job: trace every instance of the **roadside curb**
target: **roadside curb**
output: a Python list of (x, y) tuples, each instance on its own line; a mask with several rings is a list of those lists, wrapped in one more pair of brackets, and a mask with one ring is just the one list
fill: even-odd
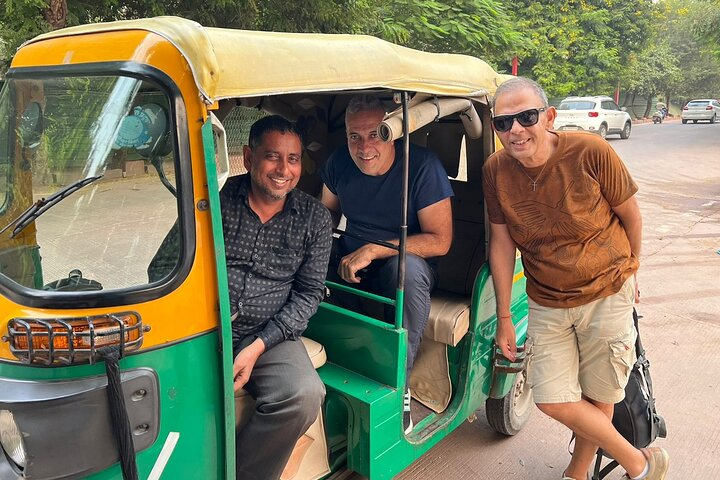
[[(652, 118), (642, 118), (638, 119), (633, 119), (632, 122), (633, 125), (640, 125), (649, 123), (653, 123)], [(662, 123), (678, 121), (680, 120), (680, 116), (674, 116), (664, 119)]]

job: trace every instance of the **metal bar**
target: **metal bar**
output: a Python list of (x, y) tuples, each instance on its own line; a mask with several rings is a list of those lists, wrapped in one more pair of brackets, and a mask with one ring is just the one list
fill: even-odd
[[(28, 354), (27, 359), (27, 363), (31, 363), (31, 355), (34, 350), (32, 343), (33, 339), (31, 333), (31, 328), (28, 322), (22, 319), (14, 319), (11, 321), (13, 324), (13, 329), (17, 328), (14, 324), (19, 324), (25, 328), (25, 334), (27, 345)], [(17, 342), (11, 341), (11, 350), (14, 354), (19, 351), (17, 348), (13, 349), (13, 345)], [(11, 332), (11, 337), (13, 336)]]
[[(48, 354), (47, 359), (43, 359), (42, 355), (38, 355), (36, 359), (42, 361), (46, 365), (51, 365), (53, 360), (54, 346), (54, 331), (50, 322), (46, 321), (42, 319), (34, 319), (34, 323), (35, 322), (46, 329), (47, 333), (47, 340), (48, 344), (47, 351)], [(38, 336), (43, 335), (39, 332), (35, 332), (39, 334)], [(31, 358), (31, 362), (35, 359)]]
[(65, 327), (68, 345), (67, 353), (67, 357), (64, 362), (65, 364), (69, 365), (74, 362), (75, 352), (74, 342), (72, 336), (73, 329), (71, 325), (66, 321), (60, 318), (54, 319), (60, 324)]
[(409, 138), (408, 101), (408, 93), (404, 91), (401, 94), (403, 118), (403, 130), (404, 134), (403, 143), (402, 186), (401, 220), (399, 241), (398, 260), (398, 269), (397, 290), (395, 314), (395, 328), (398, 329), (402, 327), (403, 321), (403, 309), (404, 288), (406, 269), (406, 245), (407, 237), (409, 173), (409, 147), (410, 143)]
[(392, 299), (379, 295), (368, 292), (345, 285), (337, 283), (330, 281), (325, 281), (326, 286), (342, 291), (354, 294), (361, 297), (381, 303), (389, 305), (394, 306), (396, 305), (396, 301)]
[(97, 354), (97, 350), (95, 346), (95, 326), (92, 320), (92, 317), (85, 317), (88, 324), (89, 340), (90, 345), (89, 360), (90, 364), (95, 364), (95, 358)]
[(493, 366), (496, 373), (518, 373), (523, 371), (527, 368), (527, 364), (532, 354), (533, 341), (529, 337), (524, 344), (520, 346), (517, 346), (517, 352), (516, 359), (513, 363), (504, 357), (501, 350), (496, 346), (494, 352)]
[(362, 237), (364, 236), (348, 233), (344, 230), (341, 230), (334, 227), (333, 232), (341, 235), (346, 236), (366, 242), (376, 244), (399, 252), (399, 246), (386, 241), (378, 240), (373, 240)]

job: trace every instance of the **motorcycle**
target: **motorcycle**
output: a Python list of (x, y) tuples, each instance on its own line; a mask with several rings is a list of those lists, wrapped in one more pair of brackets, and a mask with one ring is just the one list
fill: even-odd
[(665, 117), (665, 113), (661, 110), (657, 110), (653, 113), (652, 118), (653, 124), (657, 124), (662, 123)]

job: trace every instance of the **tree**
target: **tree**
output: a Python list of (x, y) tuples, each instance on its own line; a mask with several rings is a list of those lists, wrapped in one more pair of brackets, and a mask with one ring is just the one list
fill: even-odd
[(672, 96), (678, 96), (686, 100), (695, 97), (713, 97), (720, 88), (720, 57), (717, 53), (718, 43), (711, 40), (712, 36), (718, 37), (717, 33), (708, 33), (704, 26), (713, 24), (714, 19), (720, 19), (720, 3), (715, 0), (665, 0), (659, 5), (662, 9), (664, 19), (656, 25), (652, 45), (667, 43), (670, 53), (674, 58), (680, 74), (674, 81), (661, 84), (659, 91), (668, 99)]
[(693, 24), (693, 31), (698, 35), (705, 45), (708, 51), (720, 59), (720, 0), (700, 0), (695, 2), (695, 11), (690, 14)]
[(646, 43), (655, 14), (655, 6), (651, 0), (519, 0), (515, 4), (515, 20), (520, 30), (531, 37), (531, 47), (521, 53), (522, 64), (528, 75), (539, 81), (551, 96), (564, 96), (570, 94), (590, 94), (611, 93), (624, 65), (633, 53), (638, 52)]
[(630, 93), (644, 96), (646, 100), (646, 107), (644, 112), (639, 116), (647, 118), (655, 107), (655, 100), (658, 94), (663, 94), (667, 103), (671, 94), (675, 92), (682, 79), (682, 73), (678, 65), (679, 61), (670, 45), (666, 40), (643, 50), (638, 56), (631, 59), (624, 83)]
[(383, 0), (305, 0), (301, 2), (289, 2), (285, 0), (212, 0), (200, 3), (185, 0), (7, 0), (4, 12), (0, 11), (0, 34), (5, 41), (0, 60), (7, 64), (12, 53), (23, 41), (62, 25), (61, 13), (65, 5), (64, 24), (69, 26), (93, 22), (149, 17), (161, 15), (176, 15), (191, 19), (207, 26), (295, 32), (344, 33), (364, 33), (374, 35), (400, 44), (431, 51), (453, 52), (484, 56), (504, 62), (509, 58), (512, 45), (522, 43), (522, 37), (514, 27), (501, 0), (398, 0), (394, 2)]
[(426, 51), (462, 53), (477, 56), (497, 65), (507, 64), (517, 49), (529, 46), (529, 40), (520, 33), (513, 24), (511, 16), (502, 2), (495, 0), (458, 0), (450, 1), (428, 0), (396, 0), (392, 2), (377, 1), (380, 22), (376, 26), (378, 36), (399, 44)]

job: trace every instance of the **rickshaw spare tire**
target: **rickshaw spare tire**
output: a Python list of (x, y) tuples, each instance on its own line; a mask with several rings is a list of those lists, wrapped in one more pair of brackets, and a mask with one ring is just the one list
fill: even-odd
[(500, 399), (488, 398), (485, 405), (486, 417), (490, 426), (494, 428), (498, 433), (509, 436), (516, 435), (522, 429), (529, 418), (534, 405), (531, 388), (526, 384), (526, 371), (517, 373), (512, 387), (506, 396)]

